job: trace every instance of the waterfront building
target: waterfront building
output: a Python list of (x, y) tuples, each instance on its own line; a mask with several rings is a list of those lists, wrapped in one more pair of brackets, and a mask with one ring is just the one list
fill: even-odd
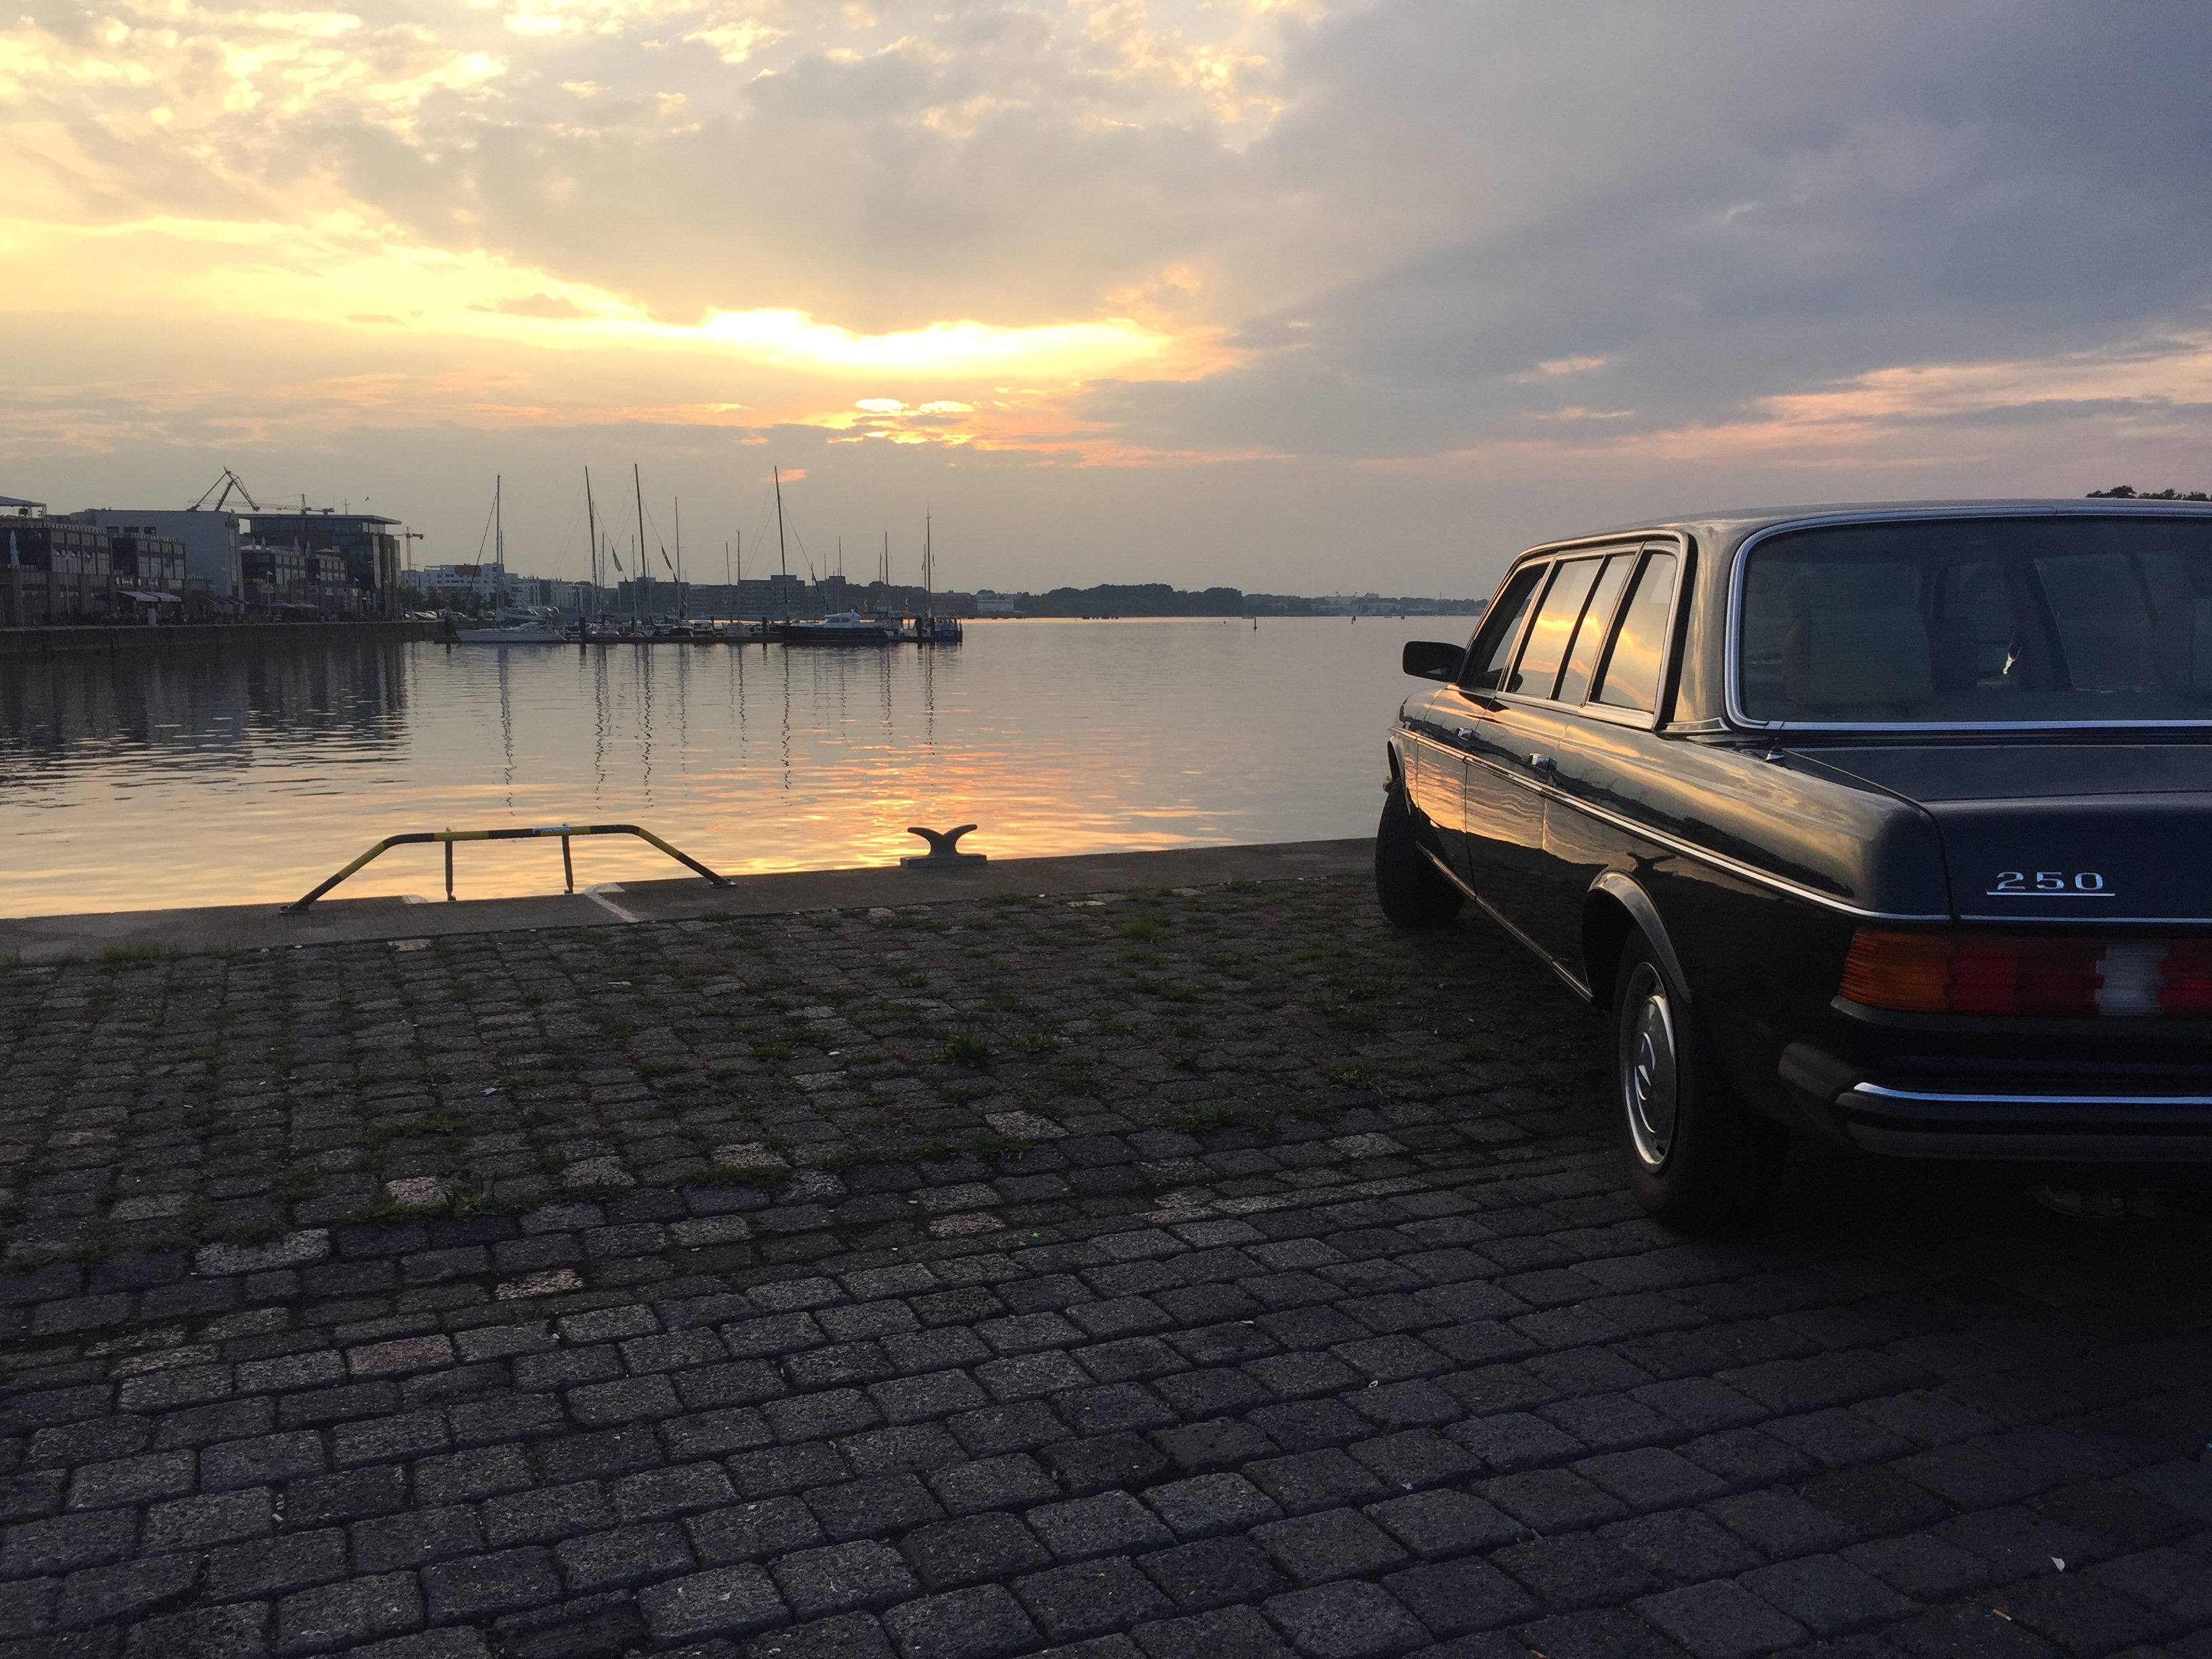
[(11, 564), (60, 575), (106, 577), (112, 572), (110, 539), (96, 527), (69, 518), (48, 517), (11, 527), (9, 557)]
[(673, 615), (684, 607), (687, 598), (686, 585), (644, 576), (625, 578), (617, 584), (615, 610), (618, 615), (646, 617), (665, 613)]
[(330, 551), (309, 552), (303, 556), (312, 604), (323, 614), (337, 616), (357, 616), (374, 611), (374, 599), (355, 583), (350, 561), (342, 555)]
[(157, 536), (146, 530), (130, 530), (110, 534), (109, 553), (112, 572), (137, 590), (180, 596), (185, 592), (188, 566), (186, 546), (181, 540)]
[(183, 544), (185, 577), (201, 592), (222, 599), (243, 598), (239, 514), (227, 511), (206, 509), (112, 508), (89, 508), (71, 516), (117, 535), (157, 538)]
[(434, 605), (447, 608), (465, 596), (478, 601), (478, 608), (510, 607), (550, 610), (571, 614), (607, 608), (604, 599), (595, 606), (590, 582), (525, 575), (513, 571), (498, 562), (420, 567), (403, 573), (402, 584)]
[(157, 615), (163, 620), (236, 614), (249, 606), (359, 617), (392, 613), (398, 609), (398, 520), (379, 516), (317, 510), (233, 513), (218, 505), (183, 509), (94, 507), (62, 514), (27, 498), (0, 496), (0, 625), (17, 626)]
[(343, 582), (317, 580), (311, 584), (320, 596), (337, 603), (341, 586), (349, 592), (343, 608), (365, 615), (397, 615), (399, 607), (400, 568), (399, 520), (375, 514), (341, 513), (327, 508), (252, 511), (240, 517), (243, 531), (264, 546), (290, 546), (304, 555), (331, 555), (343, 572)]
[(507, 601), (509, 575), (502, 563), (489, 562), (427, 566), (409, 572), (409, 585), (439, 604), (450, 604), (456, 596), (466, 594), (495, 604)]
[[(180, 589), (184, 548), (161, 538), (115, 538), (82, 519), (9, 510), (3, 519), (8, 563), (0, 567), (0, 625), (14, 629), (58, 622), (108, 622), (131, 615), (134, 601), (121, 592), (134, 582), (143, 544), (146, 563), (165, 579), (173, 570)], [(33, 508), (40, 504), (6, 498), (14, 508)], [(122, 542), (122, 575), (118, 575), (118, 542)]]
[(270, 609), (294, 608), (311, 605), (306, 553), (295, 546), (247, 543), (240, 550), (243, 596), (254, 606)]
[(810, 591), (802, 578), (777, 574), (763, 579), (744, 579), (730, 584), (689, 583), (684, 598), (688, 614), (728, 618), (787, 617), (825, 614), (821, 590)]

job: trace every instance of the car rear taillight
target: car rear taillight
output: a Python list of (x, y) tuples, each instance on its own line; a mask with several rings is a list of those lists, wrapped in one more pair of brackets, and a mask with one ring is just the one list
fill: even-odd
[(1860, 928), (1854, 933), (1838, 990), (1845, 1000), (1869, 1007), (1899, 1012), (2063, 1018), (2111, 1016), (2212, 1018), (2212, 942), (1966, 933), (1921, 933)]
[(2161, 964), (2161, 982), (2157, 997), (2161, 1011), (2167, 1015), (2212, 1018), (2212, 942), (2191, 942), (2173, 946), (2166, 954)]

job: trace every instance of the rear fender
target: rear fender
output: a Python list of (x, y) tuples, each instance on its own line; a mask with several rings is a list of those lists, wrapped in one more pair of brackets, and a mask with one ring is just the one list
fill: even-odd
[(1632, 878), (1620, 872), (1607, 872), (1598, 878), (1587, 895), (1583, 922), (1583, 950), (1585, 975), (1595, 1006), (1610, 1009), (1614, 996), (1613, 975), (1631, 927), (1640, 931), (1650, 944), (1660, 964), (1686, 1003), (1693, 1003), (1695, 995), (1655, 903)]

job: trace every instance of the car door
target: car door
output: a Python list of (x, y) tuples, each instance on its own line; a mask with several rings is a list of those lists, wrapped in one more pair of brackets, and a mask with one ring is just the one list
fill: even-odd
[(1466, 763), (1458, 733), (1467, 724), (1455, 690), (1439, 686), (1435, 691), (1407, 699), (1401, 748), (1408, 799), (1431, 827), (1437, 848), (1462, 880), (1467, 878), (1464, 799)]
[(1549, 901), (1544, 820), (1559, 715), (1553, 694), (1565, 672), (1594, 594), (1606, 604), (1601, 586), (1617, 597), (1620, 582), (1607, 568), (1626, 550), (1599, 549), (1562, 555), (1550, 562), (1531, 598), (1530, 616), (1494, 686), (1475, 689), (1480, 714), (1469, 740), (1467, 813), (1471, 881), (1492, 914), (1549, 958), (1559, 959), (1546, 919), (1556, 905)]
[(1459, 683), (1409, 700), (1404, 712), (1409, 741), (1404, 745), (1409, 795), (1434, 827), (1442, 850), (1462, 880), (1472, 880), (1468, 847), (1468, 754), (1484, 704), (1477, 687), (1495, 684), (1511, 660), (1528, 606), (1544, 572), (1540, 563), (1511, 572), (1486, 610), (1470, 643)]
[(1460, 831), (1458, 858), (1459, 876), (1482, 895), (1477, 872), (1490, 864), (1489, 844), (1500, 832), (1493, 780), (1475, 759), (1482, 747), (1482, 730), (1498, 708), (1498, 690), (1520, 650), (1520, 640), (1552, 568), (1549, 560), (1528, 560), (1509, 573), (1467, 648), (1467, 658), (1451, 696), (1451, 747), (1460, 758)]
[(1654, 729), (1663, 696), (1683, 567), (1680, 551), (1663, 543), (1620, 553), (1607, 561), (1555, 687), (1546, 728), (1528, 734), (1549, 759), (1541, 902), (1528, 927), (1555, 961), (1585, 984), (1612, 964), (1583, 962), (1583, 920), (1590, 887), (1607, 869), (1618, 866), (1632, 838), (1619, 821), (1644, 817), (1642, 781), (1662, 762)]

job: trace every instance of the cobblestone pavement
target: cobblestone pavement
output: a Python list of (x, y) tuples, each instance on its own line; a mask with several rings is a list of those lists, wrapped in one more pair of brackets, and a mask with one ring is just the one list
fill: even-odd
[(0, 970), (0, 1152), (8, 1170), (0, 1338), (0, 1652), (91, 1659), (353, 1652), (386, 1659), (1009, 1656), (1469, 1655), (2212, 1653), (2212, 1340), (2203, 1218), (2063, 1224), (1988, 1180), (1805, 1157), (1774, 1222), (1724, 1243), (1671, 1237), (1624, 1200), (1602, 1139), (1592, 1022), (1479, 923), (1427, 939), (1388, 932), (1359, 883), (1327, 880), (1102, 899), (1048, 899)]

